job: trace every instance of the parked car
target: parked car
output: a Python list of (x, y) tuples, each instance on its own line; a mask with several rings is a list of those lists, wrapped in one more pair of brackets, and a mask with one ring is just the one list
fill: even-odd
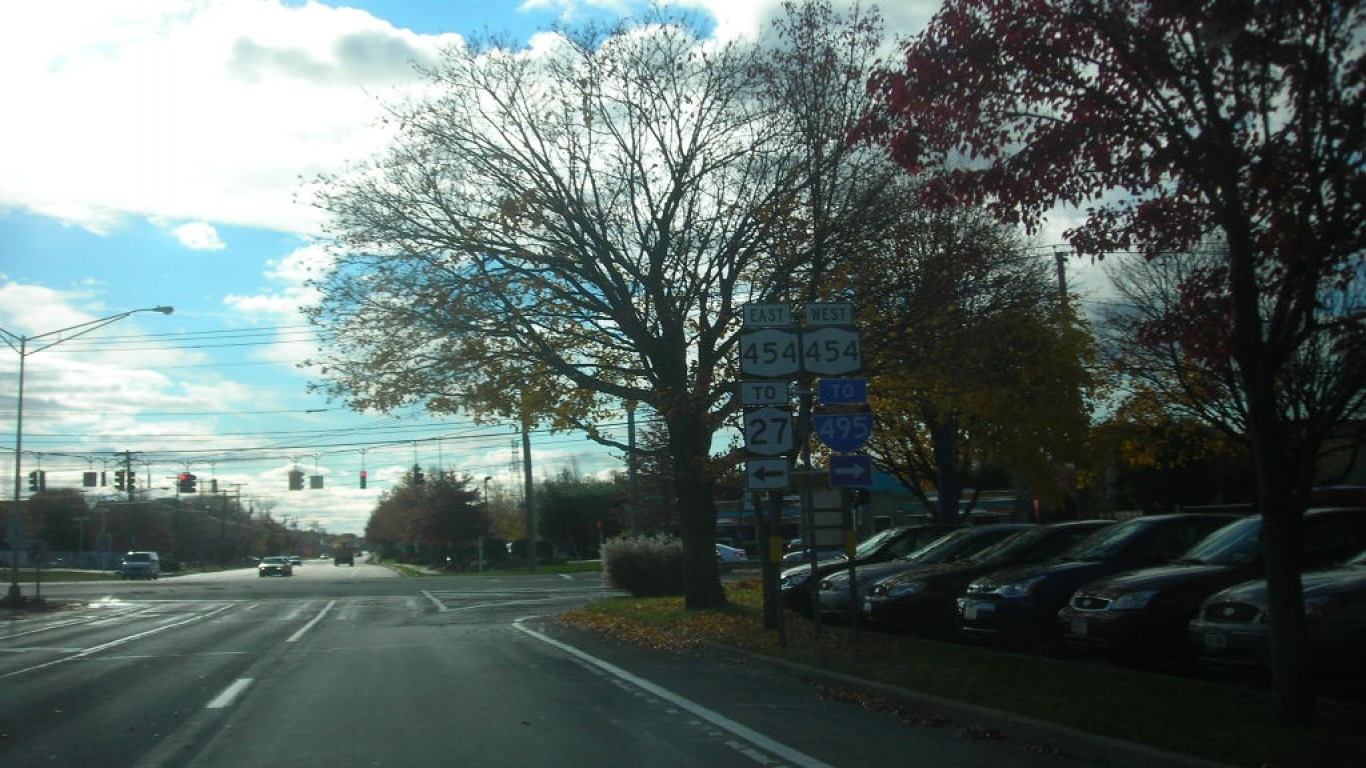
[(263, 577), (272, 575), (287, 576), (292, 576), (293, 567), (288, 558), (284, 556), (269, 556), (264, 558), (257, 564), (258, 576)]
[(1173, 561), (1200, 539), (1239, 518), (1233, 515), (1209, 513), (1190, 513), (1139, 517), (1120, 522), (1092, 534), (1055, 561), (1004, 569), (986, 574), (971, 582), (955, 601), (957, 630), (967, 639), (1007, 641), (1016, 644), (1051, 647), (1060, 642), (1056, 614), (1078, 587), (1106, 576)]
[(874, 624), (896, 631), (904, 631), (931, 637), (946, 637), (954, 634), (954, 599), (976, 578), (989, 572), (1009, 567), (1041, 562), (1054, 558), (1097, 530), (1113, 524), (1111, 520), (1086, 520), (1037, 525), (1016, 533), (960, 563), (951, 563), (889, 576), (874, 583), (862, 605), (864, 617)]
[(158, 580), (160, 573), (160, 559), (158, 553), (153, 551), (128, 551), (121, 558), (119, 573), (121, 579), (139, 579)]
[[(812, 550), (797, 550), (786, 552), (782, 558), (782, 563), (788, 567), (804, 563), (809, 563), (812, 555)], [(817, 562), (836, 560), (846, 560), (847, 557), (842, 548), (819, 548), (814, 551)]]
[(1010, 536), (1031, 527), (1024, 523), (1002, 523), (957, 529), (918, 550), (890, 561), (853, 568), (854, 586), (850, 589), (850, 571), (847, 567), (834, 571), (822, 579), (819, 585), (819, 597), (821, 613), (835, 617), (850, 615), (852, 608), (859, 607), (874, 583), (883, 578), (897, 574), (924, 569), (951, 562), (960, 562)]
[[(1058, 612), (1059, 627), (1065, 642), (1074, 647), (1104, 653), (1118, 663), (1152, 663), (1193, 660), (1188, 643), (1188, 626), (1206, 598), (1217, 591), (1263, 574), (1262, 539), (1262, 516), (1249, 516), (1212, 533), (1171, 564), (1119, 574), (1082, 586)], [(1366, 508), (1337, 508), (1307, 510), (1301, 553), (1303, 568), (1312, 569), (1339, 563), (1366, 547)]]
[[(1301, 577), (1310, 651), (1307, 655), (1316, 676), (1333, 680), (1336, 685), (1361, 683), (1366, 676), (1366, 550), (1338, 566), (1304, 573)], [(1265, 578), (1241, 583), (1214, 594), (1204, 601), (1197, 615), (1188, 625), (1188, 636), (1202, 666), (1215, 670), (1238, 668), (1266, 669), (1270, 666), (1269, 605)]]
[[(858, 566), (887, 561), (914, 551), (960, 527), (953, 525), (926, 524), (885, 529), (859, 544), (852, 559)], [(809, 563), (786, 569), (780, 574), (780, 588), (781, 600), (784, 607), (807, 613), (811, 612), (814, 590), (824, 576), (848, 564), (843, 561), (829, 561), (819, 564), (813, 569)]]
[(722, 570), (728, 570), (736, 565), (746, 563), (748, 559), (746, 552), (742, 549), (718, 543), (715, 546), (718, 563)]

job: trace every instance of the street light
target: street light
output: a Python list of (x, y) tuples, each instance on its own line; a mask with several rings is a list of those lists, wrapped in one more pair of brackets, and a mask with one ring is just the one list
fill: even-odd
[[(22, 442), (25, 362), (28, 356), (81, 336), (134, 314), (144, 312), (158, 312), (169, 316), (174, 310), (171, 306), (157, 306), (132, 310), (32, 336), (18, 335), (0, 327), (0, 338), (18, 353), (19, 357), (13, 490), (13, 501), (9, 523), (9, 535), (11, 551), (11, 581), (7, 600), (16, 605), (22, 596), (19, 584), (18, 553), (19, 541), (23, 534), (21, 514)], [(51, 339), (30, 351), (29, 342)]]

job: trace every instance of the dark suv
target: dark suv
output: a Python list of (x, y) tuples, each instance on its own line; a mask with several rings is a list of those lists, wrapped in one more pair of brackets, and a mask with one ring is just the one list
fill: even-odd
[[(1152, 663), (1176, 660), (1190, 661), (1187, 625), (1197, 614), (1203, 601), (1215, 592), (1263, 574), (1261, 516), (1251, 516), (1212, 533), (1171, 564), (1134, 571), (1092, 582), (1079, 589), (1058, 613), (1059, 626), (1065, 641), (1075, 647), (1099, 651), (1122, 663)], [(1320, 568), (1343, 561), (1366, 546), (1366, 508), (1311, 509), (1305, 513), (1301, 563), (1305, 569)]]

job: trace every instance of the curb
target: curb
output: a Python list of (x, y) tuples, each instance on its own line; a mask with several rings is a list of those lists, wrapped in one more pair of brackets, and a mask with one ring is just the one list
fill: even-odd
[(931, 709), (963, 724), (972, 723), (999, 731), (1013, 738), (1064, 746), (1068, 752), (1080, 757), (1107, 761), (1135, 768), (1237, 768), (1231, 765), (1096, 734), (1039, 719), (843, 674), (728, 646), (714, 645), (717, 649), (736, 654), (806, 677), (837, 683), (896, 700), (911, 706)]

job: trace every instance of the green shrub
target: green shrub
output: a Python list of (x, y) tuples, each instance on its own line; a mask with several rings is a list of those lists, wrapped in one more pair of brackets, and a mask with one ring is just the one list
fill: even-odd
[(602, 550), (602, 567), (609, 584), (617, 588), (626, 590), (636, 597), (676, 595), (684, 594), (684, 560), (681, 540), (660, 535), (649, 537), (625, 537), (613, 539), (604, 544)]

